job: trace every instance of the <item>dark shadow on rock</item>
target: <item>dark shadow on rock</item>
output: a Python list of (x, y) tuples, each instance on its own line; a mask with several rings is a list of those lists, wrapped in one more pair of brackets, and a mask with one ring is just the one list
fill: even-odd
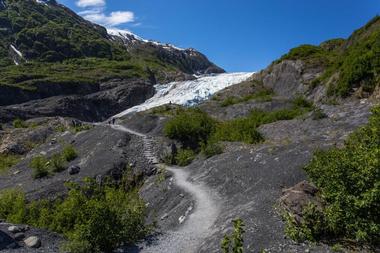
[(15, 240), (10, 236), (6, 233), (0, 230), (0, 251), (5, 249), (12, 248), (19, 248), (19, 246)]

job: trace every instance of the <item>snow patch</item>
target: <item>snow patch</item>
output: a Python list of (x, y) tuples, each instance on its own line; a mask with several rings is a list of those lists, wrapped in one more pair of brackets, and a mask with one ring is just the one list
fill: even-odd
[(138, 40), (144, 42), (148, 42), (148, 40), (146, 40), (127, 30), (115, 29), (110, 29), (112, 28), (108, 29), (107, 30), (107, 31), (109, 35), (121, 37), (121, 38), (129, 40)]
[(37, 3), (42, 4), (47, 6), (49, 1), (50, 0), (35, 0)]
[(23, 58), (23, 54), (15, 47), (16, 46), (10, 45), (11, 49), (20, 57)]
[(107, 30), (108, 34), (112, 36), (116, 36), (121, 38), (130, 42), (137, 41), (143, 42), (146, 43), (151, 43), (158, 46), (161, 46), (167, 50), (177, 50), (181, 51), (186, 50), (175, 46), (171, 44), (164, 44), (156, 41), (144, 39), (137, 35), (127, 30), (123, 30), (119, 29), (110, 28), (108, 29)]
[(151, 98), (142, 104), (136, 106), (128, 109), (115, 116), (116, 117), (122, 117), (130, 113), (144, 111), (159, 106), (170, 103), (187, 106), (193, 106), (211, 97), (212, 95), (221, 90), (232, 85), (240, 83), (252, 76), (253, 72), (248, 73), (230, 73), (202, 76), (195, 80), (179, 82), (174, 82), (166, 84), (159, 84), (155, 86), (156, 90), (156, 94)]

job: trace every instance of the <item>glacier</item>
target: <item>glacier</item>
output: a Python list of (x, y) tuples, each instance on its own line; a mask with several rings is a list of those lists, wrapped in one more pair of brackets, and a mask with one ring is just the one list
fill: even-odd
[(156, 92), (154, 96), (141, 104), (128, 109), (114, 116), (114, 118), (119, 118), (131, 113), (139, 112), (148, 110), (152, 108), (171, 103), (186, 106), (193, 106), (209, 98), (214, 94), (219, 91), (232, 85), (240, 83), (246, 80), (252, 76), (255, 72), (240, 72), (238, 73), (229, 73), (206, 75), (198, 77), (194, 80), (166, 83), (168, 84), (159, 84), (155, 85)]

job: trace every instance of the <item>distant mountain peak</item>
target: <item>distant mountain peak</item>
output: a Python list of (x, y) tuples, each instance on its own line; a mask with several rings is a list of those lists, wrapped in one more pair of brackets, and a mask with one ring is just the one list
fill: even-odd
[[(184, 49), (178, 47), (171, 44), (158, 42), (159, 41), (149, 40), (143, 39), (143, 38), (133, 33), (128, 30), (117, 29), (113, 28), (108, 28), (110, 29), (107, 29), (108, 34), (112, 36), (116, 36), (123, 39), (124, 41), (124, 43), (132, 43), (135, 41), (143, 42), (146, 43), (150, 43), (154, 44), (158, 46), (161, 46), (166, 49), (171, 49), (183, 51)], [(194, 49), (189, 49), (192, 50)]]

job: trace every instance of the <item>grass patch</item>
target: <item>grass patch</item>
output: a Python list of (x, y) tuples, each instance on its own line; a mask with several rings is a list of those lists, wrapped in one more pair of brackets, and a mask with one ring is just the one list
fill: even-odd
[(14, 190), (7, 190), (0, 193), (0, 218), (12, 223), (21, 224), (27, 224), (34, 227), (43, 228), (62, 234), (68, 239), (68, 243), (64, 246), (65, 252), (111, 252), (125, 243), (132, 243), (146, 236), (147, 230), (144, 225), (145, 213), (145, 205), (138, 195), (137, 191), (125, 192), (123, 185), (107, 184), (103, 186), (99, 186), (93, 179), (88, 179), (82, 184), (68, 184), (69, 191), (67, 197), (53, 201), (43, 200), (28, 202), (25, 197), (25, 194), (20, 191)]
[(46, 156), (37, 156), (32, 159), (29, 165), (32, 170), (32, 175), (33, 179), (40, 179), (48, 176), (52, 174), (57, 173), (64, 171), (67, 167), (67, 163), (72, 161), (76, 159), (78, 155), (75, 149), (72, 145), (68, 145), (64, 147), (62, 152), (51, 156), (49, 160)]
[(78, 156), (78, 155), (75, 149), (72, 145), (68, 145), (66, 146), (65, 146), (62, 152), (62, 156), (65, 161), (69, 162), (75, 160)]
[(29, 127), (27, 123), (23, 120), (19, 119), (15, 119), (13, 122), (13, 127), (16, 128), (27, 128)]
[(15, 165), (20, 161), (20, 157), (16, 155), (4, 154), (0, 154), (0, 174), (8, 171), (8, 169), (9, 169)]
[(258, 143), (264, 140), (263, 136), (258, 132), (257, 128), (262, 125), (282, 120), (290, 120), (302, 115), (312, 109), (312, 104), (302, 97), (299, 97), (293, 100), (293, 108), (287, 109), (278, 110), (270, 112), (266, 112), (259, 110), (253, 110), (248, 117), (241, 118), (236, 119), (229, 121), (223, 122), (219, 124), (213, 136), (213, 140), (220, 141), (238, 141), (247, 143), (251, 144)]
[(83, 124), (79, 126), (75, 126), (71, 128), (72, 130), (72, 132), (77, 133), (90, 130), (90, 128), (91, 130), (93, 126), (92, 126), (88, 124)]
[(66, 167), (66, 162), (63, 156), (59, 154), (56, 154), (52, 156), (50, 160), (50, 164), (52, 169), (52, 172), (57, 173), (61, 172), (65, 170), (66, 170), (67, 166)]
[(167, 122), (164, 128), (164, 132), (167, 137), (178, 140), (182, 143), (185, 148), (198, 149), (201, 143), (205, 143), (214, 131), (216, 126), (216, 122), (204, 112), (199, 109), (190, 108), (192, 109), (178, 109), (175, 114), (173, 118)]
[(318, 210), (317, 208), (309, 207), (304, 210), (305, 214), (303, 224), (298, 224), (291, 220), (287, 222), (291, 232), (290, 236), (295, 239), (304, 240), (318, 240), (322, 238), (333, 238), (349, 240), (359, 243), (368, 243), (374, 245), (379, 245), (380, 224), (379, 215), (380, 183), (380, 107), (378, 106), (372, 110), (373, 113), (368, 124), (364, 127), (360, 128), (350, 135), (343, 148), (335, 148), (325, 151), (320, 151), (315, 154), (310, 164), (304, 167), (311, 181), (319, 188), (321, 197), (323, 201), (323, 210)]
[(201, 147), (201, 153), (207, 158), (209, 158), (216, 155), (224, 153), (223, 152), (223, 147), (220, 143), (216, 142), (215, 142), (210, 141), (206, 144), (203, 143)]
[(35, 156), (31, 161), (29, 165), (32, 170), (32, 178), (34, 179), (38, 179), (46, 177), (49, 175), (49, 160), (47, 159), (43, 156)]
[(293, 105), (292, 108), (267, 112), (256, 110), (252, 111), (249, 116), (228, 121), (222, 122), (218, 122), (212, 118), (206, 113), (198, 109), (178, 109), (164, 127), (164, 131), (167, 137), (177, 140), (181, 143), (185, 150), (191, 149), (196, 154), (202, 152), (208, 158), (214, 155), (219, 154), (223, 151), (223, 147), (219, 144), (221, 141), (238, 142), (243, 142), (251, 144), (258, 143), (264, 140), (264, 139), (257, 129), (259, 126), (281, 120), (290, 120), (302, 115), (310, 111), (315, 107), (303, 97), (298, 97), (292, 101)]
[(186, 166), (190, 164), (194, 159), (196, 157), (196, 153), (191, 149), (180, 149), (177, 154), (175, 158), (176, 162), (177, 165), (182, 166)]
[(253, 94), (250, 94), (243, 97), (229, 97), (222, 101), (220, 104), (222, 107), (227, 107), (232, 105), (246, 102), (251, 100), (255, 100), (259, 102), (267, 102), (272, 101), (273, 91), (268, 89), (263, 89), (259, 91), (258, 91)]

